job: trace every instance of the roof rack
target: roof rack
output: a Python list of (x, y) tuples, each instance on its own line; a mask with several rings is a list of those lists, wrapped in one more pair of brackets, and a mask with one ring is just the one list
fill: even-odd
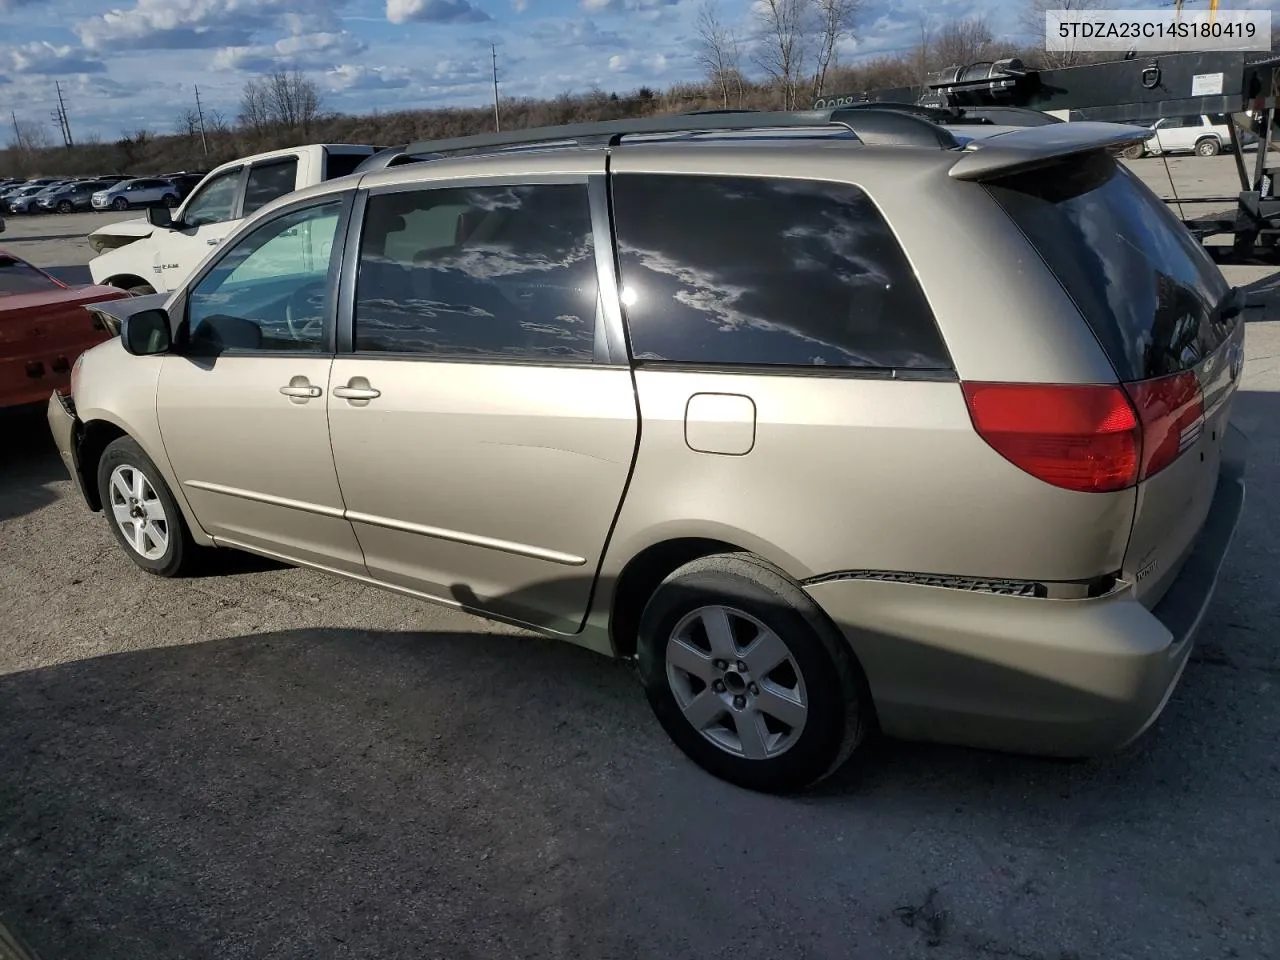
[(767, 130), (843, 128), (866, 144), (912, 146), (949, 150), (959, 146), (955, 137), (935, 120), (925, 116), (914, 105), (888, 105), (870, 104), (864, 107), (782, 112), (759, 112), (751, 110), (710, 111), (668, 116), (560, 125), (413, 143), (375, 153), (360, 164), (355, 172), (361, 173), (453, 155), (555, 145), (597, 146), (617, 147), (626, 137), (653, 135), (694, 135), (738, 131)]

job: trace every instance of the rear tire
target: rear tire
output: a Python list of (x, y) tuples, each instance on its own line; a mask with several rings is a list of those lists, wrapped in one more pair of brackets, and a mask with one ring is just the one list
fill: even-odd
[(1121, 151), (1124, 158), (1131, 160), (1136, 160), (1142, 158), (1145, 154), (1145, 147), (1141, 144), (1132, 144)]
[(667, 734), (690, 759), (715, 776), (745, 788), (774, 794), (806, 788), (838, 769), (861, 743), (872, 723), (865, 680), (847, 643), (812, 599), (780, 570), (750, 554), (721, 554), (692, 561), (670, 574), (653, 594), (640, 620), (637, 653), (640, 674), (650, 705)]
[(190, 574), (198, 563), (200, 549), (192, 539), (184, 518), (159, 470), (138, 444), (131, 437), (121, 437), (107, 445), (98, 463), (97, 479), (104, 515), (115, 538), (136, 565), (148, 573), (168, 578)]
[(1221, 146), (1218, 140), (1214, 138), (1206, 138), (1197, 142), (1195, 149), (1197, 155), (1203, 157), (1212, 157), (1218, 155), (1221, 151)]

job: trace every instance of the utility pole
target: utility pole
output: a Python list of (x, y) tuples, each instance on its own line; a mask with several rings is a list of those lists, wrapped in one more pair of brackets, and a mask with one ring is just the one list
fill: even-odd
[(198, 85), (195, 85), (195, 96), (202, 143), (203, 152), (206, 157), (208, 156), (208, 151), (205, 128), (200, 97), (198, 89)]
[(14, 132), (16, 148), (20, 151), (24, 150), (25, 146), (20, 127), (16, 118), (16, 112), (11, 110), (11, 116)]
[(68, 149), (74, 146), (64, 102), (60, 87), (60, 83), (55, 80), (55, 86), (57, 93), (59, 104), (59, 111), (64, 139), (65, 144)]
[(495, 130), (500, 132), (499, 97), (498, 90), (498, 82), (496, 52), (496, 45), (491, 42), (491, 49), (493, 76), (493, 104), (495, 123)]

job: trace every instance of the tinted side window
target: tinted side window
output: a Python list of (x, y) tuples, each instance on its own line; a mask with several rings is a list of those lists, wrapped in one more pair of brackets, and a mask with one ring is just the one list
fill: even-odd
[(297, 168), (297, 157), (256, 165), (250, 168), (246, 181), (243, 214), (245, 218), (271, 201), (292, 191), (296, 188)]
[(367, 158), (365, 154), (330, 152), (326, 151), (325, 180), (333, 179), (348, 175), (354, 172), (358, 165)]
[(453, 358), (580, 361), (593, 360), (597, 283), (587, 189), (582, 183), (439, 189), (371, 196), (362, 235), (354, 323), (355, 350), (404, 353)]
[(625, 174), (614, 176), (613, 193), (624, 305), (636, 359), (718, 364), (944, 369), (951, 367), (931, 310), (895, 237), (870, 199), (855, 186), (824, 182), (717, 176)]

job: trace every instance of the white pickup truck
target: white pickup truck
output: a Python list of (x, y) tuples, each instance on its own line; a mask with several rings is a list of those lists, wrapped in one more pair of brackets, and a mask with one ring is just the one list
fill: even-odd
[(149, 209), (146, 216), (105, 225), (88, 236), (91, 247), (100, 254), (89, 262), (93, 283), (119, 287), (138, 294), (168, 292), (175, 288), (241, 220), (280, 195), (354, 172), (358, 165), (377, 150), (375, 146), (342, 144), (311, 144), (242, 158), (215, 168), (195, 187), (182, 205), (171, 212), (164, 208)]

